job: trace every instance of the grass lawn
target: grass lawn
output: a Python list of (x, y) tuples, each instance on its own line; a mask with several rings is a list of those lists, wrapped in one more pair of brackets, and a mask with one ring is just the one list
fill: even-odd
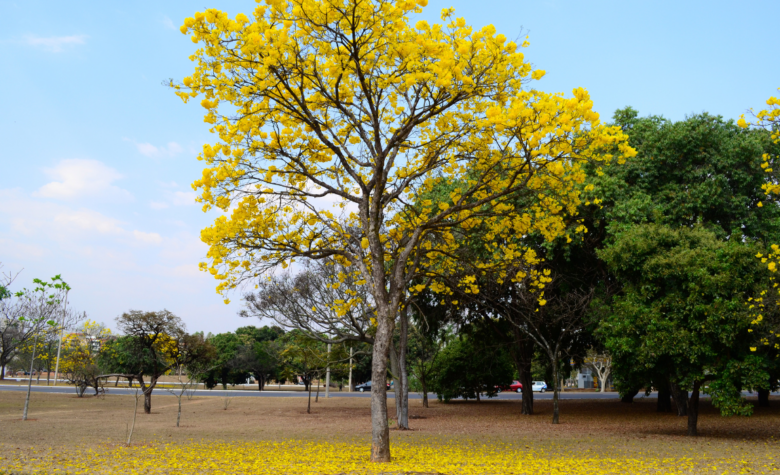
[(562, 400), (561, 425), (551, 426), (551, 401), (535, 401), (535, 416), (520, 416), (520, 401), (434, 402), (425, 410), (419, 400), (411, 400), (411, 431), (391, 431), (394, 461), (390, 464), (369, 464), (370, 432), (369, 398), (335, 398), (313, 403), (312, 415), (306, 413), (306, 398), (232, 398), (226, 410), (223, 397), (196, 397), (183, 401), (182, 426), (176, 429), (176, 398), (154, 394), (150, 416), (139, 412), (131, 447), (124, 447), (135, 398), (109, 395), (104, 398), (32, 393), (29, 422), (21, 422), (24, 392), (0, 392), (0, 467), (11, 473), (511, 473), (780, 473), (780, 398), (771, 398), (772, 408), (757, 408), (751, 418), (723, 418), (704, 400), (698, 438), (685, 437), (686, 418), (655, 413), (655, 400), (638, 400), (631, 405), (609, 400)]

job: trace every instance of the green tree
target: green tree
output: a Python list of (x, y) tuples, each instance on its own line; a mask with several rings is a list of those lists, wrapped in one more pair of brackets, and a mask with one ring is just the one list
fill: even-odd
[[(102, 377), (119, 376), (138, 381), (144, 395), (144, 410), (148, 415), (151, 411), (151, 396), (159, 378), (171, 370), (183, 366), (200, 363), (205, 359), (213, 357), (214, 353), (209, 342), (205, 341), (201, 335), (188, 335), (180, 318), (168, 311), (147, 312), (132, 310), (117, 318), (117, 326), (126, 335), (107, 343), (99, 358), (99, 364), (110, 373)], [(144, 377), (149, 377), (148, 385)]]
[(497, 393), (497, 387), (510, 384), (514, 375), (511, 359), (505, 346), (494, 342), (490, 329), (474, 327), (449, 341), (438, 357), (431, 388), (437, 395), (438, 399), (447, 402), (454, 398), (475, 399), (480, 400), (481, 393), (493, 398)]
[(227, 389), (227, 385), (233, 385), (245, 383), (249, 376), (249, 371), (244, 367), (240, 363), (237, 359), (240, 351), (245, 342), (237, 333), (227, 332), (215, 335), (208, 339), (209, 343), (215, 347), (217, 356), (210, 370), (202, 374), (201, 378), (208, 389), (214, 388), (218, 384), (222, 385), (223, 389)]
[(753, 337), (749, 331), (751, 314), (745, 302), (755, 292), (766, 273), (754, 257), (755, 249), (740, 242), (725, 242), (718, 239), (715, 233), (701, 226), (673, 228), (656, 224), (636, 225), (623, 232), (612, 246), (600, 254), (624, 285), (622, 293), (614, 299), (611, 315), (603, 321), (600, 330), (605, 339), (605, 346), (617, 357), (631, 356), (641, 368), (667, 368), (674, 380), (693, 391), (688, 403), (688, 435), (697, 435), (698, 402), (700, 390), (708, 392), (723, 415), (750, 414), (752, 406), (745, 404), (740, 392), (745, 387), (763, 386), (768, 378), (762, 359), (749, 351)]
[[(585, 206), (581, 207), (580, 215), (589, 235), (599, 237), (595, 250), (617, 246), (626, 249), (631, 246), (621, 241), (637, 236), (630, 230), (639, 225), (654, 224), (667, 227), (670, 232), (690, 230), (697, 226), (712, 234), (716, 240), (750, 248), (755, 255), (780, 237), (780, 209), (775, 203), (762, 203), (763, 187), (775, 178), (761, 167), (765, 153), (776, 153), (777, 145), (772, 143), (770, 133), (764, 130), (744, 130), (733, 123), (708, 114), (697, 114), (677, 123), (658, 117), (640, 118), (635, 110), (627, 108), (615, 112), (615, 123), (629, 134), (630, 144), (639, 152), (620, 166), (609, 164), (600, 169), (590, 169)], [(656, 387), (664, 398), (668, 389), (674, 394), (680, 416), (685, 414), (687, 394), (693, 387), (675, 380), (676, 369), (672, 360), (657, 359), (654, 367), (639, 363), (633, 353), (623, 350), (613, 361), (615, 386), (628, 401), (639, 389)], [(600, 332), (603, 338), (609, 338), (610, 329), (604, 326), (604, 320), (615, 313), (610, 296), (621, 294), (622, 278), (611, 275), (602, 280), (614, 288), (601, 293), (590, 309), (594, 325), (602, 321)], [(748, 292), (753, 295), (765, 283), (755, 282), (756, 287)]]

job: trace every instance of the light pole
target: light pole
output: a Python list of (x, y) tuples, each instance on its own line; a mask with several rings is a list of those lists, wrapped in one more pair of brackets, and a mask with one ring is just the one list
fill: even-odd
[(354, 347), (350, 346), (350, 350), (349, 371), (349, 387), (348, 392), (352, 392), (352, 375), (353, 355), (353, 348)]

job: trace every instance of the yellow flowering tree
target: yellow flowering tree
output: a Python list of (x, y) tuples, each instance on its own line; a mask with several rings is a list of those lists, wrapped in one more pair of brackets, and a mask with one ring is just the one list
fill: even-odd
[[(780, 294), (770, 294), (764, 291), (760, 297), (751, 301), (751, 308), (755, 310), (755, 317), (752, 323), (752, 331), (756, 331), (757, 347), (751, 347), (751, 351), (755, 352), (759, 348), (767, 360), (767, 365), (771, 374), (770, 381), (770, 388), (759, 389), (759, 406), (769, 406), (769, 390), (775, 390), (779, 387), (777, 381), (780, 376)], [(771, 97), (765, 102), (768, 107), (753, 115), (756, 120), (754, 124), (746, 121), (744, 115), (737, 121), (740, 127), (747, 128), (752, 125), (768, 130), (775, 145), (780, 145), (780, 100), (776, 97)], [(773, 170), (780, 158), (777, 153), (764, 153), (762, 167), (767, 173), (767, 181), (762, 187), (767, 195), (776, 199), (780, 193), (780, 185)], [(767, 255), (757, 255), (774, 275), (780, 266), (780, 247), (776, 244), (772, 244)], [(773, 276), (772, 280), (774, 288), (779, 287)]]
[[(427, 261), (458, 247), (452, 227), (482, 224), (492, 228), (491, 240), (540, 229), (550, 240), (564, 231), (559, 211), (575, 208), (580, 197), (574, 184), (585, 177), (579, 170), (581, 160), (612, 158), (601, 151), (617, 147), (625, 154), (632, 153), (619, 129), (601, 126), (587, 92), (578, 88), (571, 99), (526, 87), (545, 73), (531, 68), (519, 47), (489, 26), (476, 31), (450, 9), (441, 12), (442, 24), (410, 23), (409, 14), (420, 13), (428, 0), (267, 0), (248, 17), (211, 9), (186, 19), (180, 30), (201, 46), (191, 58), (196, 64), (194, 74), (171, 86), (185, 102), (199, 96), (217, 141), (204, 147), (199, 159), (206, 163), (201, 178), (193, 183), (205, 210), (216, 207), (225, 213), (200, 234), (209, 247), (208, 262), (200, 265), (218, 280), (217, 292), (224, 293), (277, 267), (285, 268), (298, 259), (332, 258), (355, 269), (376, 305), (376, 331), (372, 368), (373, 380), (384, 382), (392, 332), (409, 283), (424, 274)], [(372, 385), (372, 461), (390, 461), (385, 384)], [(540, 196), (533, 207), (517, 209), (512, 198), (522, 194)], [(428, 198), (445, 183), (454, 183), (445, 202)], [(336, 311), (346, 313), (353, 301), (336, 302)], [(525, 251), (520, 246), (505, 249), (508, 254), (522, 257)], [(476, 291), (473, 278), (462, 283)]]
[(68, 382), (74, 385), (78, 396), (82, 397), (89, 386), (95, 390), (95, 395), (99, 395), (102, 391), (101, 369), (98, 363), (98, 359), (101, 348), (111, 336), (111, 330), (104, 325), (88, 319), (78, 327), (75, 332), (69, 334), (63, 339), (62, 348), (61, 370), (64, 377)]

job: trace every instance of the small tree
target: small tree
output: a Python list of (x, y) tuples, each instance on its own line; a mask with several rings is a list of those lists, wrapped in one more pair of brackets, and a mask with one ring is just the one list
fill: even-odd
[(262, 391), (267, 381), (276, 374), (282, 360), (282, 346), (280, 342), (276, 341), (250, 341), (240, 346), (237, 351), (236, 355), (232, 362), (233, 366), (249, 373), (253, 375), (258, 385), (258, 390)]
[(458, 337), (452, 339), (442, 351), (437, 361), (436, 375), (432, 382), (432, 388), (437, 394), (438, 399), (447, 402), (454, 398), (475, 399), (479, 401), (482, 392), (488, 397), (494, 397), (497, 393), (499, 387), (510, 383), (514, 372), (509, 354), (504, 346), (492, 342), (488, 331), (483, 328), (471, 328), (464, 332)]
[(411, 329), (409, 339), (409, 351), (408, 355), (409, 367), (411, 373), (420, 387), (412, 389), (422, 391), (423, 398), (422, 403), (423, 407), (428, 408), (428, 393), (431, 383), (435, 378), (438, 359), (444, 346), (445, 339), (443, 331), (439, 332), (424, 332), (420, 325), (411, 325)]
[(285, 346), (281, 354), (290, 374), (300, 376), (308, 393), (308, 400), (307, 413), (310, 413), (311, 405), (311, 389), (312, 381), (319, 378), (329, 366), (334, 366), (349, 359), (349, 353), (343, 345), (334, 345), (330, 352), (327, 351), (327, 345), (320, 341), (309, 338), (300, 331), (294, 330), (285, 335), (284, 340)]
[(96, 396), (104, 392), (103, 385), (102, 370), (98, 362), (99, 354), (102, 347), (111, 335), (111, 331), (105, 325), (92, 321), (85, 321), (77, 332), (67, 335), (63, 342), (63, 357), (61, 363), (61, 369), (66, 380), (75, 386), (78, 397), (82, 397), (87, 388), (93, 388)]
[(585, 360), (585, 365), (596, 372), (599, 380), (600, 392), (606, 392), (606, 385), (612, 369), (612, 357), (607, 353), (597, 353), (593, 350), (590, 350)]
[[(64, 300), (64, 291), (61, 285), (62, 280), (59, 275), (52, 278), (51, 282), (46, 282), (39, 279), (33, 279), (36, 286), (33, 290), (23, 290), (12, 294), (3, 286), (5, 298), (0, 300), (0, 380), (4, 379), (6, 366), (26, 348), (31, 350), (31, 357), (33, 346), (37, 351), (39, 340), (46, 337), (50, 333), (59, 319), (58, 315), (62, 312), (62, 304)], [(10, 285), (10, 277), (5, 277), (6, 285)]]
[[(109, 343), (101, 355), (102, 363), (112, 374), (105, 374), (101, 377), (121, 376), (138, 381), (144, 396), (144, 410), (148, 415), (151, 411), (151, 394), (159, 378), (172, 369), (205, 358), (213, 354), (206, 343), (200, 335), (187, 335), (184, 331), (184, 324), (178, 317), (166, 310), (155, 312), (145, 312), (132, 310), (117, 318), (117, 326), (127, 335)], [(143, 376), (149, 376), (148, 385)]]
[(177, 413), (176, 427), (180, 427), (182, 403), (182, 397), (195, 387), (203, 374), (209, 370), (208, 365), (213, 364), (216, 359), (216, 350), (212, 345), (205, 341), (202, 333), (197, 333), (189, 336), (189, 344), (199, 347), (201, 352), (200, 356), (189, 363), (186, 368), (186, 380), (182, 374), (183, 366), (179, 366), (177, 376), (179, 387), (165, 389), (177, 398), (177, 404), (178, 408)]

